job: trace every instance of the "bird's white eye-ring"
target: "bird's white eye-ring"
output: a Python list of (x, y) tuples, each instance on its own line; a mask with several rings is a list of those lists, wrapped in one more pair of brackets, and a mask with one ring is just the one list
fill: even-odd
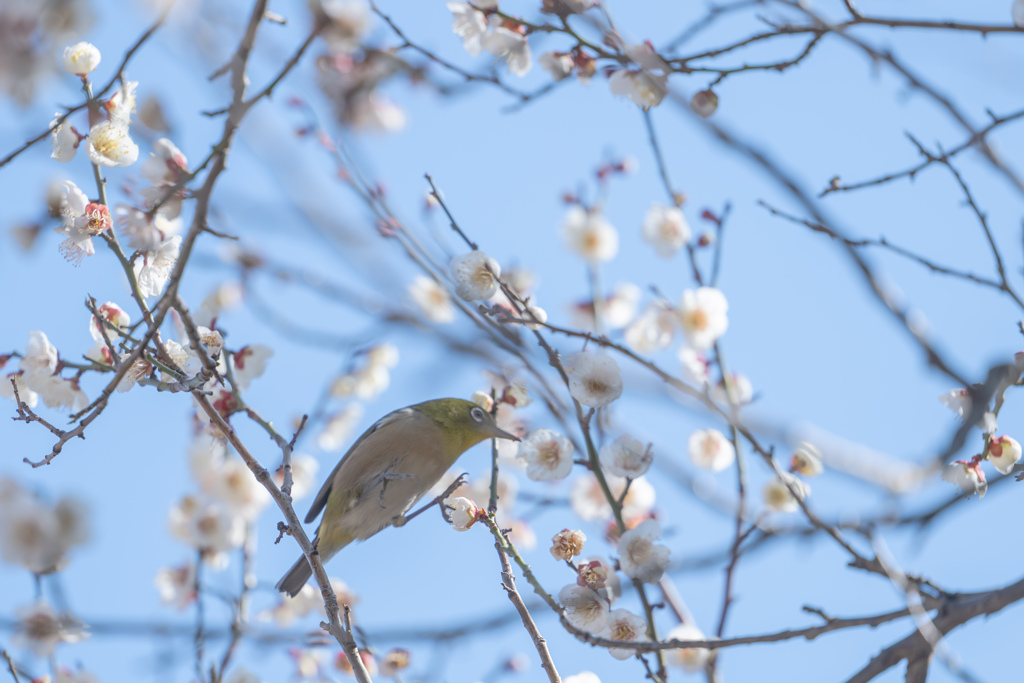
[(478, 407), (474, 407), (471, 411), (471, 417), (477, 422), (483, 421), (484, 417), (484, 413), (482, 409)]

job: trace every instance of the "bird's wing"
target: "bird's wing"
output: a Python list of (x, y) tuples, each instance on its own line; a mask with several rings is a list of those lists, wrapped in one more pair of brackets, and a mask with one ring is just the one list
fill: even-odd
[(315, 520), (325, 506), (337, 474), (351, 454), (355, 452), (364, 441), (373, 433), (398, 419), (413, 413), (413, 409), (407, 407), (392, 412), (384, 416), (363, 433), (348, 450), (325, 481), (321, 489), (314, 500), (304, 522), (309, 523)]

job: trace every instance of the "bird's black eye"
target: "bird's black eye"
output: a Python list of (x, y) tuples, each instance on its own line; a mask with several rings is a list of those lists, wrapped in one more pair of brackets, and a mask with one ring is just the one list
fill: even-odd
[(483, 421), (484, 417), (484, 411), (478, 407), (474, 407), (471, 411), (471, 417), (477, 422)]

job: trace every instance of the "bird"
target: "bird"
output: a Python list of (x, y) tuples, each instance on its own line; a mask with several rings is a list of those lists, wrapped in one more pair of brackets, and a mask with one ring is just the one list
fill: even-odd
[[(404, 515), (444, 474), (466, 450), (487, 439), (498, 438), (519, 441), (518, 437), (499, 428), (490, 412), (473, 402), (457, 398), (443, 398), (423, 402), (394, 411), (381, 418), (357, 439), (326, 480), (313, 502), (304, 522), (309, 524), (323, 511), (323, 517), (317, 530), (314, 545), (324, 563), (353, 541), (365, 540), (398, 521), (398, 525), (404, 524)], [(311, 567), (303, 554), (274, 587), (294, 598), (312, 575)]]

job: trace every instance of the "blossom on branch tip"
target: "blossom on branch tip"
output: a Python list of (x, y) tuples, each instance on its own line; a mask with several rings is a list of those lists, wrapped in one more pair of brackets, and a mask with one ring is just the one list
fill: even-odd
[(100, 51), (93, 45), (84, 41), (64, 48), (62, 59), (62, 66), (69, 74), (84, 76), (94, 71), (101, 61)]
[(450, 263), (450, 267), (456, 286), (456, 294), (465, 301), (484, 300), (491, 298), (498, 290), (498, 283), (496, 278), (500, 276), (501, 269), (497, 261), (478, 250), (476, 250), (454, 257)]
[(596, 557), (582, 558), (577, 563), (577, 585), (584, 586), (598, 592), (600, 596), (604, 598), (612, 605), (621, 595), (621, 582), (615, 569), (607, 559)]
[(587, 536), (582, 531), (578, 530), (563, 529), (552, 538), (552, 545), (549, 549), (553, 557), (559, 560), (570, 561), (573, 557), (581, 554)]
[[(797, 477), (786, 472), (781, 472), (781, 477), (774, 477), (765, 484), (762, 491), (763, 498), (766, 506), (769, 510), (788, 513), (796, 512), (799, 508), (799, 502), (807, 498), (811, 492), (810, 486)], [(789, 490), (792, 485), (793, 491)]]
[[(605, 638), (625, 642), (641, 642), (646, 640), (647, 625), (643, 618), (633, 614), (625, 609), (617, 609), (609, 613), (605, 628), (599, 635)], [(609, 654), (618, 660), (625, 660), (635, 655), (636, 651), (631, 649), (617, 648), (609, 648)]]
[(133, 250), (146, 251), (155, 250), (167, 239), (181, 232), (182, 222), (180, 218), (169, 219), (162, 210), (154, 214), (123, 204), (119, 204), (114, 206), (114, 214), (115, 220), (128, 240), (128, 244)]
[(67, 408), (73, 411), (83, 410), (89, 403), (89, 399), (80, 386), (77, 378), (66, 379), (56, 374), (48, 377), (43, 381), (36, 384), (33, 388), (39, 395), (47, 407), (56, 409)]
[(623, 384), (618, 364), (613, 358), (607, 355), (589, 352), (581, 352), (572, 355), (565, 359), (563, 364), (569, 383), (570, 394), (582, 404), (592, 408), (602, 407), (618, 399), (622, 395)]
[(997, 438), (990, 439), (988, 453), (990, 462), (1002, 474), (1007, 475), (1012, 472), (1016, 463), (1021, 460), (1022, 454), (1021, 444), (1011, 437), (1004, 435)]
[(655, 583), (660, 579), (669, 563), (670, 551), (668, 547), (655, 543), (661, 536), (661, 526), (655, 519), (648, 519), (637, 526), (623, 533), (619, 541), (618, 548), (621, 569), (627, 576), (645, 583)]
[(617, 476), (630, 478), (634, 479), (646, 473), (652, 463), (653, 457), (650, 444), (645, 444), (624, 433), (614, 441), (602, 447), (599, 452), (599, 458), (604, 471)]
[(526, 462), (526, 476), (535, 481), (546, 481), (564, 479), (572, 470), (574, 448), (572, 442), (564, 436), (549, 429), (542, 428), (533, 431), (520, 445), (517, 457)]
[(682, 330), (688, 344), (697, 351), (709, 350), (726, 331), (728, 326), (728, 303), (725, 296), (720, 290), (710, 287), (701, 287), (696, 290), (685, 290), (682, 295), (679, 307)]
[(689, 242), (691, 235), (691, 229), (682, 212), (679, 208), (655, 204), (650, 207), (644, 220), (642, 234), (645, 241), (653, 245), (658, 256), (669, 258)]
[(735, 445), (719, 431), (715, 429), (693, 431), (688, 442), (688, 451), (691, 461), (699, 467), (716, 472), (722, 471), (732, 465), (736, 457)]
[(253, 345), (246, 345), (231, 355), (231, 364), (235, 382), (240, 390), (244, 391), (248, 389), (252, 381), (264, 374), (269, 360), (274, 354), (274, 350), (265, 345), (257, 344)]
[(480, 510), (474, 501), (468, 498), (462, 497), (456, 497), (446, 501), (446, 505), (450, 522), (456, 531), (466, 531), (473, 526), (477, 520)]
[(568, 210), (562, 228), (563, 237), (568, 248), (592, 263), (609, 261), (617, 255), (619, 242), (617, 231), (604, 217), (601, 213), (595, 210), (589, 211), (578, 205), (573, 205)]
[(604, 629), (607, 623), (610, 609), (608, 601), (592, 589), (574, 584), (568, 584), (560, 590), (558, 596), (559, 602), (564, 606), (566, 618), (571, 625), (579, 629), (592, 633), (597, 633)]

